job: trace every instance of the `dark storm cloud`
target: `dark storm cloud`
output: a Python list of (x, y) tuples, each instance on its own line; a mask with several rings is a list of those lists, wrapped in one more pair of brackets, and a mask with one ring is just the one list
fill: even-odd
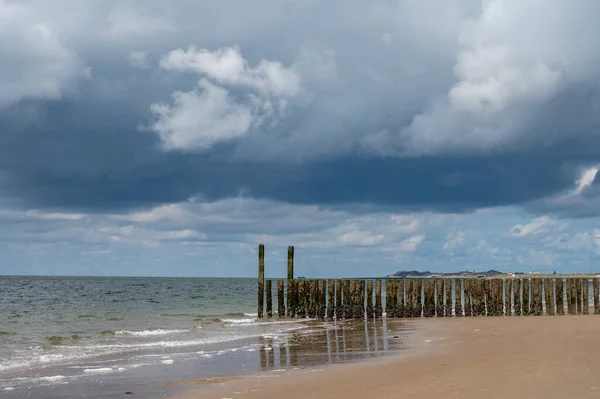
[[(303, 204), (325, 204), (331, 206), (365, 205), (406, 210), (464, 211), (482, 207), (528, 203), (572, 189), (581, 167), (599, 162), (600, 91), (593, 68), (586, 45), (596, 42), (598, 30), (588, 22), (598, 3), (585, 2), (586, 12), (562, 5), (566, 21), (559, 27), (547, 23), (533, 3), (520, 7), (514, 2), (463, 1), (458, 5), (442, 5), (438, 2), (302, 3), (263, 2), (262, 6), (237, 3), (174, 2), (165, 7), (157, 2), (85, 2), (62, 1), (81, 18), (69, 22), (42, 2), (28, 1), (12, 21), (27, 40), (31, 25), (42, 19), (53, 33), (49, 47), (34, 47), (8, 53), (23, 64), (51, 62), (68, 67), (40, 82), (33, 81), (4, 99), (0, 113), (0, 196), (17, 200), (23, 207), (105, 211), (124, 211), (183, 201), (197, 194), (211, 201), (240, 195)], [(281, 69), (301, 76), (302, 94), (290, 100), (286, 112), (272, 129), (243, 130), (235, 140), (222, 140), (204, 149), (165, 150), (152, 126), (151, 104), (163, 103), (175, 108), (170, 95), (177, 90), (194, 94), (199, 79), (212, 77), (203, 72), (159, 70), (159, 60), (178, 48), (184, 51), (193, 45), (212, 53), (225, 46), (239, 46), (241, 56), (254, 69), (264, 59), (281, 63)], [(246, 88), (223, 86), (236, 106), (242, 107)], [(130, 66), (128, 56), (135, 51), (144, 52), (149, 69)], [(0, 60), (3, 81), (26, 81)], [(568, 28), (586, 27), (584, 36), (565, 33)], [(522, 18), (537, 15), (529, 27), (522, 26)]]

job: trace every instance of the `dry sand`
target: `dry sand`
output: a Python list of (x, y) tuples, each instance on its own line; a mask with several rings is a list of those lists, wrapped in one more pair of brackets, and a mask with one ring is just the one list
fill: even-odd
[(182, 396), (186, 399), (207, 398), (224, 398), (257, 399), (280, 398), (291, 399), (324, 398), (360, 399), (371, 398), (509, 398), (513, 399), (528, 398), (560, 399), (600, 398), (600, 316), (584, 316), (472, 318), (422, 320), (416, 323), (423, 330), (412, 337), (415, 348), (400, 355), (368, 362), (320, 367), (317, 371), (309, 369), (259, 375), (206, 385), (196, 391), (189, 391)]

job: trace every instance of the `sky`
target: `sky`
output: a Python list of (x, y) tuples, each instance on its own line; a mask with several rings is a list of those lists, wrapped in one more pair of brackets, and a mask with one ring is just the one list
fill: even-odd
[(170, 0), (0, 0), (0, 274), (255, 277), (257, 245), (265, 243), (267, 277), (285, 276), (287, 245), (295, 245), (296, 275), (311, 277), (383, 276), (399, 270), (461, 271), (470, 270), (600, 272), (600, 184), (597, 175), (600, 159), (600, 3), (596, 0), (458, 0), (444, 3), (437, 0), (254, 0)]

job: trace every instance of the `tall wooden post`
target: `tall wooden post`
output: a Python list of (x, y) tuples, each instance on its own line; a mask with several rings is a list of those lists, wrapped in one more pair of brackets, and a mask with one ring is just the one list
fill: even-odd
[(263, 318), (264, 300), (264, 245), (260, 244), (258, 248), (258, 318)]
[(287, 275), (288, 281), (294, 278), (294, 246), (288, 246), (288, 250), (287, 271)]

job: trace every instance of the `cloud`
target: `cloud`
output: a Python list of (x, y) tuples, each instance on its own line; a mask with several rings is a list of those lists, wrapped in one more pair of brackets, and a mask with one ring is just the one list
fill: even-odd
[(547, 231), (552, 228), (557, 228), (558, 222), (548, 216), (543, 216), (533, 220), (529, 223), (524, 225), (520, 224), (513, 226), (510, 230), (510, 234), (516, 237), (521, 237), (543, 233)]
[(189, 92), (173, 92), (173, 105), (159, 104), (152, 104), (151, 110), (156, 119), (149, 128), (159, 134), (166, 149), (204, 150), (220, 142), (226, 142), (245, 135), (251, 127), (254, 122), (252, 111), (249, 106), (237, 104), (226, 89), (216, 86), (204, 79), (199, 82), (196, 90)]
[(410, 252), (415, 252), (417, 249), (425, 239), (427, 237), (424, 235), (416, 235), (402, 241), (398, 246), (398, 250), (401, 252), (412, 253)]
[(42, 16), (38, 15), (34, 7), (25, 3), (0, 0), (0, 71), (0, 85), (2, 89), (0, 93), (0, 109), (27, 99), (31, 100), (42, 99), (56, 100), (62, 98), (65, 92), (76, 79), (86, 77), (89, 72), (75, 53), (63, 43), (58, 33), (47, 24)]
[[(157, 120), (149, 128), (159, 134), (166, 149), (197, 150), (205, 150), (220, 142), (226, 142), (246, 136), (250, 131), (270, 121), (272, 127), (283, 113), (287, 104), (286, 98), (296, 96), (301, 90), (300, 77), (291, 69), (283, 67), (279, 62), (261, 60), (257, 67), (251, 69), (237, 47), (223, 48), (212, 52), (203, 49), (199, 50), (192, 47), (186, 51), (180, 49), (172, 51), (161, 59), (160, 68), (171, 71), (192, 71), (206, 77), (201, 78), (196, 89), (190, 92), (176, 91), (173, 95), (174, 105), (154, 104), (150, 108)], [(257, 94), (247, 93), (236, 100), (225, 87), (216, 85), (207, 79), (222, 85), (246, 88), (257, 90)]]
[(262, 59), (255, 68), (250, 67), (240, 52), (239, 47), (227, 47), (212, 51), (191, 47), (186, 51), (181, 49), (173, 50), (162, 58), (160, 62), (161, 69), (175, 71), (186, 71), (195, 72), (215, 80), (221, 84), (253, 88), (266, 95), (283, 96), (295, 96), (300, 92), (301, 88), (300, 78), (293, 69), (283, 67), (280, 62)]

